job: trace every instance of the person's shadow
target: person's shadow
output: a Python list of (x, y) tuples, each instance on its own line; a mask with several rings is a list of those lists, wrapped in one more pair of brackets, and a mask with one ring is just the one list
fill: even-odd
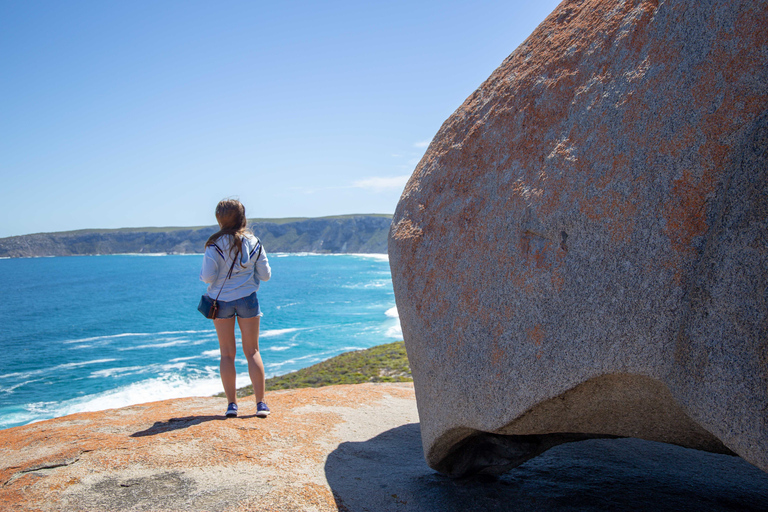
[(342, 443), (326, 458), (325, 473), (340, 511), (411, 511), (415, 512), (530, 511), (768, 511), (768, 475), (738, 457), (703, 452), (660, 443), (631, 439), (598, 439), (560, 445), (497, 478), (479, 477), (457, 480), (441, 475), (428, 467), (423, 457), (419, 425), (414, 423), (391, 429), (367, 441)]
[(255, 414), (251, 415), (241, 415), (236, 418), (228, 418), (224, 416), (216, 416), (212, 415), (206, 416), (190, 416), (178, 418), (171, 418), (166, 421), (157, 421), (150, 427), (142, 431), (136, 432), (129, 436), (135, 438), (155, 435), (171, 431), (183, 429), (209, 421), (236, 421), (242, 419), (256, 418)]

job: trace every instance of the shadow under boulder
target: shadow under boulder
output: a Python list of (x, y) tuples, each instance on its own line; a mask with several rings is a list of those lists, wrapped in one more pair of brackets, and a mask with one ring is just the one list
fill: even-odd
[(447, 512), (473, 510), (496, 511), (534, 510), (538, 512), (619, 510), (626, 511), (768, 511), (768, 475), (738, 457), (711, 453), (660, 443), (630, 438), (618, 439), (594, 439), (560, 445), (498, 477), (479, 476), (462, 479), (450, 478), (429, 468), (422, 455), (419, 424), (408, 424), (385, 432), (367, 441), (343, 443), (327, 457), (325, 469), (326, 477), (340, 510)]

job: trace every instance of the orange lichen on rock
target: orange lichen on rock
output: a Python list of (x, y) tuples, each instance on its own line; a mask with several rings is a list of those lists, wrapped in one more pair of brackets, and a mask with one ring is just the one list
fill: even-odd
[(543, 328), (541, 324), (537, 323), (533, 328), (528, 331), (528, 335), (529, 339), (533, 342), (536, 348), (536, 358), (540, 360), (542, 353), (542, 344), (544, 337), (544, 332)]
[[(225, 419), (222, 398), (193, 398), (164, 401), (99, 412), (83, 413), (0, 431), (0, 502), (6, 510), (143, 510), (296, 510), (337, 511), (334, 496), (325, 479), (324, 464), (327, 457), (345, 438), (345, 429), (358, 431), (362, 438), (379, 434), (378, 428), (393, 427), (408, 421), (417, 421), (412, 387), (408, 384), (365, 384), (273, 392), (267, 395), (273, 413), (264, 420), (255, 417), (255, 405), (243, 399), (238, 418)], [(371, 425), (357, 426), (360, 420), (381, 408), (392, 412), (370, 433)]]
[(423, 231), (410, 220), (406, 219), (401, 221), (396, 225), (393, 226), (393, 232), (392, 236), (398, 239), (412, 239), (420, 237)]

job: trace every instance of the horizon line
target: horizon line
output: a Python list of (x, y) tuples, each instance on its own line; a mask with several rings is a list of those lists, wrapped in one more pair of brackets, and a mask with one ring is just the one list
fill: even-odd
[[(194, 230), (216, 227), (212, 223), (211, 225), (191, 226), (155, 226), (133, 227), (105, 228), (83, 228), (71, 230), (40, 232), (29, 233), (4, 237), (0, 237), (0, 240), (21, 237), (39, 235), (62, 234), (71, 234), (91, 232), (134, 231), (163, 231), (187, 229)], [(280, 223), (298, 222), (306, 220), (358, 217), (393, 217), (393, 213), (357, 213), (351, 214), (330, 215), (315, 217), (287, 217), (265, 218), (247, 218), (248, 224), (269, 222)]]

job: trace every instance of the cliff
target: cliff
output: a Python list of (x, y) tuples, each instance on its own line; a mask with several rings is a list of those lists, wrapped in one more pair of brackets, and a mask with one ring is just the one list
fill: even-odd
[(559, 446), (496, 479), (455, 480), (430, 470), (423, 458), (413, 386), (409, 383), (349, 385), (269, 392), (267, 398), (273, 412), (266, 420), (256, 418), (253, 400), (241, 399), (241, 414), (238, 418), (224, 419), (224, 398), (192, 398), (157, 402), (98, 412), (83, 413), (0, 431), (0, 510), (31, 511), (325, 511), (414, 512), (482, 510), (593, 511), (604, 510), (751, 511), (768, 510), (768, 475), (738, 458), (634, 439), (593, 440)]
[[(176, 254), (201, 253), (206, 239), (216, 230), (215, 226), (198, 227), (165, 227), (106, 229), (95, 229), (50, 233), (42, 233), (0, 238), (0, 257), (34, 257), (134, 253), (163, 253)], [(248, 221), (256, 235), (260, 237), (269, 252), (370, 253), (387, 253), (387, 235), (391, 221), (391, 215), (380, 214), (376, 215), (350, 215), (316, 218), (274, 219), (252, 219)]]

